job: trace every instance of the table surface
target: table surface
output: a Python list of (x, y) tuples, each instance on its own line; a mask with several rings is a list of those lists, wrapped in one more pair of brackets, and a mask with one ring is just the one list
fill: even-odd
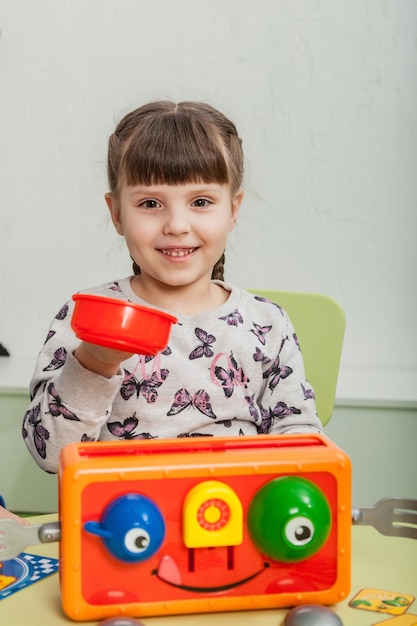
[[(355, 526), (352, 530), (352, 580), (351, 591), (346, 601), (331, 607), (340, 618), (345, 626), (372, 626), (379, 623), (395, 626), (415, 626), (417, 622), (417, 541), (398, 537), (385, 537), (372, 528)], [(18, 626), (53, 626), (73, 624), (77, 623), (65, 617), (61, 609), (58, 573), (52, 575), (0, 601), (0, 624)], [(286, 609), (173, 616), (167, 617), (137, 618), (145, 626), (218, 626), (227, 620), (228, 626), (282, 626), (284, 618), (287, 613)], [(405, 614), (409, 619), (402, 619), (401, 623), (386, 614), (351, 608), (348, 603), (359, 591), (367, 588), (377, 589), (415, 596), (416, 599)], [(26, 552), (52, 557), (58, 557), (58, 544), (44, 544), (27, 548)], [(57, 515), (45, 515), (31, 518), (31, 523), (37, 524), (57, 520)], [(101, 622), (82, 622), (94, 626)]]

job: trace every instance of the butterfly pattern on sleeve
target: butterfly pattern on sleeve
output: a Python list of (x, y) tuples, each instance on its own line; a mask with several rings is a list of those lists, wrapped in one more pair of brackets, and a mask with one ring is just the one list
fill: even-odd
[(33, 428), (33, 438), (37, 452), (42, 459), (46, 459), (46, 442), (49, 438), (49, 432), (42, 424), (39, 418), (41, 406), (42, 405), (38, 404), (26, 412), (24, 417), (22, 429), (22, 435), (25, 440), (29, 434), (26, 426)]
[(55, 319), (63, 321), (61, 320), (63, 320), (67, 317), (69, 309), (69, 307), (68, 303), (64, 305), (63, 305), (55, 317)]
[(43, 387), (43, 390), (41, 391), (44, 391), (48, 382), (48, 380), (42, 380), (38, 382), (34, 388), (34, 389), (30, 396), (30, 400), (33, 401), (41, 387)]
[(284, 314), (282, 307), (275, 302), (266, 298), (259, 296), (255, 295), (254, 298), (258, 301), (273, 305), (275, 307), (280, 311), (283, 316)]
[(71, 411), (67, 408), (58, 394), (56, 390), (53, 382), (48, 383), (48, 392), (52, 399), (49, 403), (49, 413), (55, 417), (61, 416), (66, 419), (76, 421), (80, 421), (80, 419)]
[(56, 333), (57, 332), (53, 330), (49, 330), (46, 338), (44, 344), (46, 344)]
[(195, 334), (201, 343), (200, 345), (193, 349), (189, 356), (189, 360), (193, 360), (204, 356), (209, 358), (214, 355), (211, 345), (215, 343), (216, 339), (214, 335), (208, 333), (202, 329), (196, 326), (195, 330)]
[(315, 393), (313, 389), (309, 386), (308, 385), (304, 386), (301, 382), (301, 386), (303, 393), (304, 400), (313, 399), (315, 399)]
[(212, 408), (209, 395), (205, 390), (199, 389), (193, 396), (186, 388), (181, 388), (175, 393), (173, 401), (167, 415), (170, 416), (174, 416), (189, 408), (196, 408), (199, 412), (212, 419), (216, 419), (217, 417), (213, 411)]
[(47, 366), (43, 368), (43, 371), (53, 371), (58, 369), (62, 367), (65, 363), (68, 355), (67, 350), (63, 347), (59, 347), (54, 353), (53, 358)]
[(109, 422), (107, 425), (108, 430), (116, 437), (123, 440), (144, 439), (150, 439), (154, 438), (149, 433), (145, 433), (135, 434), (134, 429), (139, 425), (139, 421), (134, 412), (133, 415), (125, 419), (122, 424), (120, 421), (113, 422)]
[(137, 399), (141, 396), (145, 399), (147, 403), (153, 403), (157, 400), (159, 387), (163, 384), (163, 381), (167, 379), (169, 372), (167, 369), (161, 369), (158, 371), (154, 371), (149, 377), (139, 380), (134, 376), (135, 375), (124, 368), (125, 375), (125, 379), (120, 388), (120, 395), (126, 401), (135, 395)]
[(270, 407), (266, 409), (262, 407), (261, 410), (262, 419), (261, 423), (257, 428), (259, 434), (269, 434), (275, 422), (284, 417), (294, 414), (301, 414), (301, 410), (293, 406), (289, 407), (286, 403), (282, 402), (277, 402), (274, 407)]

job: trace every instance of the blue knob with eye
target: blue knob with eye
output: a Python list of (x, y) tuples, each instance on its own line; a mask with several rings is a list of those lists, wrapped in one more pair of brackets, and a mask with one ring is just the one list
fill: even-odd
[(298, 562), (308, 558), (317, 552), (325, 543), (329, 535), (331, 527), (331, 510), (324, 494), (315, 483), (299, 476), (284, 476), (272, 480), (265, 484), (255, 495), (249, 507), (247, 519), (249, 531), (252, 539), (257, 548), (270, 558), (283, 562)]
[(126, 562), (135, 563), (147, 560), (156, 553), (162, 544), (165, 534), (165, 521), (159, 508), (149, 497), (138, 494), (126, 494), (114, 500), (105, 508), (99, 522), (95, 521), (88, 521), (84, 523), (84, 529), (88, 532), (101, 538), (109, 552), (118, 559)]

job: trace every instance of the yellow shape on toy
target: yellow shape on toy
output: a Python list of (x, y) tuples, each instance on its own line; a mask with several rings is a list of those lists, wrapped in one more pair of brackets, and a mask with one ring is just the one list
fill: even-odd
[(183, 507), (183, 536), (184, 544), (189, 548), (232, 546), (241, 544), (243, 540), (243, 510), (239, 498), (230, 486), (220, 481), (204, 481), (193, 487), (186, 496)]

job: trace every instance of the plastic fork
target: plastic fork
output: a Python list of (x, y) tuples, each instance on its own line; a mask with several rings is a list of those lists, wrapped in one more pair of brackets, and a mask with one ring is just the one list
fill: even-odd
[(61, 537), (61, 527), (59, 522), (52, 522), (39, 525), (30, 525), (26, 526), (18, 522), (11, 519), (2, 519), (0, 522), (0, 562), (14, 558), (28, 546), (43, 543), (49, 543), (59, 541)]
[(417, 500), (413, 499), (396, 498), (388, 497), (382, 499), (373, 506), (369, 507), (354, 507), (352, 510), (352, 523), (355, 525), (368, 525), (372, 526), (382, 534), (390, 536), (397, 536), (417, 539)]

